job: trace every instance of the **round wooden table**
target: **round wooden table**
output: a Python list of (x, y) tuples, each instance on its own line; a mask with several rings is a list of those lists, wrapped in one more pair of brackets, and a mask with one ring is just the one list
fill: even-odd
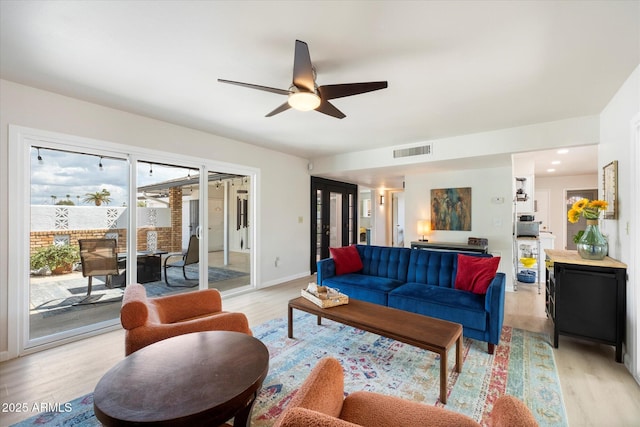
[(222, 331), (212, 331), (187, 334), (167, 339), (148, 346), (126, 357), (106, 373), (97, 384), (94, 394), (94, 409), (96, 417), (104, 425), (186, 425), (190, 426), (201, 425), (216, 426), (234, 417), (234, 426), (249, 426), (252, 406), (268, 370), (269, 352), (260, 340), (242, 333)]

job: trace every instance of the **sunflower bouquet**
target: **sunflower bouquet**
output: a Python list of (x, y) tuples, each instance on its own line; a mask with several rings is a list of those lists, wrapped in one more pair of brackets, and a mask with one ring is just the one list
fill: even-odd
[(588, 220), (598, 220), (601, 212), (607, 209), (608, 205), (608, 202), (601, 200), (590, 200), (583, 198), (573, 204), (567, 215), (569, 222), (574, 223), (578, 222), (581, 216)]

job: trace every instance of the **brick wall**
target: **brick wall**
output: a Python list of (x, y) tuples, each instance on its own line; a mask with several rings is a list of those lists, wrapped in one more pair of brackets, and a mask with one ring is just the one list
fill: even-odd
[(171, 211), (171, 230), (170, 251), (174, 251), (178, 252), (182, 250), (182, 188), (178, 187), (171, 187), (169, 193), (169, 204)]
[(170, 227), (142, 227), (137, 229), (137, 238), (138, 250), (147, 250), (147, 231), (153, 231), (157, 232), (157, 250), (164, 250), (170, 252), (181, 252), (181, 246), (176, 249), (172, 246), (172, 231)]
[[(157, 249), (172, 252), (182, 252), (182, 188), (175, 187), (169, 189), (170, 217), (170, 226), (159, 227), (153, 224), (137, 228), (137, 238), (138, 250), (142, 251), (147, 250), (147, 233), (154, 230), (157, 234)], [(68, 236), (70, 245), (78, 246), (78, 239), (93, 238), (105, 238), (107, 234), (117, 233), (118, 246), (117, 251), (126, 252), (127, 234), (126, 228), (72, 229), (41, 230), (30, 232), (30, 250), (33, 254), (37, 249), (54, 244), (55, 236)], [(49, 208), (49, 221), (45, 225), (53, 226), (52, 218), (53, 212), (49, 207), (38, 207), (42, 209)], [(47, 216), (46, 212), (38, 218)], [(125, 224), (118, 224), (121, 228)], [(83, 210), (79, 207), (78, 211)], [(166, 225), (166, 219), (163, 225)], [(118, 225), (114, 224), (109, 227)]]
[[(69, 241), (72, 246), (79, 246), (78, 239), (95, 238), (105, 238), (106, 234), (117, 233), (118, 252), (126, 252), (127, 234), (126, 229), (95, 229), (93, 230), (66, 230), (36, 231), (30, 233), (30, 252), (33, 253), (40, 248), (49, 246), (54, 243), (55, 236), (69, 236)], [(156, 231), (158, 240), (157, 249), (171, 252), (176, 251), (181, 251), (181, 243), (175, 248), (172, 244), (172, 239), (173, 233), (171, 227), (145, 227), (137, 229), (137, 236), (138, 250), (142, 251), (147, 250), (147, 231)]]

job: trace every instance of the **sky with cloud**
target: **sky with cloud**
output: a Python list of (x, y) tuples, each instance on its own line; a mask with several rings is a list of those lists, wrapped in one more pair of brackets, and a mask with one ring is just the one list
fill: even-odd
[[(43, 161), (38, 161), (38, 152), (37, 148), (31, 148), (31, 195), (30, 199), (32, 205), (51, 205), (68, 198), (76, 205), (85, 206), (94, 204), (83, 202), (88, 193), (95, 193), (105, 189), (111, 193), (111, 201), (110, 206), (126, 206), (128, 202), (129, 162), (125, 159), (101, 158), (95, 155), (68, 152), (42, 148), (39, 151)], [(187, 176), (189, 169), (178, 167), (172, 167), (153, 164), (153, 175), (149, 175), (150, 164), (142, 162), (137, 177), (138, 185), (143, 186)], [(98, 165), (102, 163), (102, 171)]]

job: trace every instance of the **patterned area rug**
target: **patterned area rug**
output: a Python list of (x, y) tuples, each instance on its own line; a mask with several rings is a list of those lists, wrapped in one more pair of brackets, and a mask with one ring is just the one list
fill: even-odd
[[(448, 405), (439, 404), (439, 358), (434, 354), (399, 342), (326, 320), (318, 327), (314, 316), (296, 312), (294, 324), (294, 339), (288, 339), (286, 319), (275, 319), (253, 328), (254, 335), (266, 344), (270, 352), (269, 372), (254, 407), (252, 426), (271, 426), (319, 359), (330, 355), (340, 360), (345, 372), (345, 391), (366, 390), (396, 396), (446, 408), (466, 414), (486, 426), (493, 403), (500, 395), (511, 394), (523, 400), (532, 411), (541, 426), (567, 426), (567, 419), (551, 345), (546, 335), (504, 327), (501, 340), (493, 356), (486, 353), (486, 343), (464, 339), (464, 362), (461, 374), (453, 372), (454, 354), (450, 356), (448, 395)], [(46, 412), (16, 425), (21, 426), (47, 425), (52, 426), (99, 426), (92, 409), (93, 400), (91, 394), (62, 405), (60, 411)]]
[(278, 319), (265, 323), (255, 330), (253, 334), (267, 345), (271, 355), (269, 372), (255, 406), (252, 426), (268, 426), (272, 424), (318, 360), (326, 356), (333, 356), (341, 362), (345, 372), (345, 392), (364, 390), (400, 397), (447, 408), (467, 415), (486, 426), (488, 422), (488, 416), (496, 399), (503, 394), (513, 395), (523, 400), (532, 411), (541, 426), (567, 426), (567, 419), (551, 345), (547, 336), (508, 327), (503, 328), (500, 344), (493, 355), (488, 355), (486, 343), (464, 338), (464, 362), (461, 374), (453, 372), (455, 356), (452, 348), (449, 358), (448, 404), (442, 405), (439, 401), (439, 357), (433, 353), (383, 337), (323, 319), (323, 326), (316, 326), (316, 316), (300, 315), (294, 319), (294, 339), (286, 339), (286, 319)]

